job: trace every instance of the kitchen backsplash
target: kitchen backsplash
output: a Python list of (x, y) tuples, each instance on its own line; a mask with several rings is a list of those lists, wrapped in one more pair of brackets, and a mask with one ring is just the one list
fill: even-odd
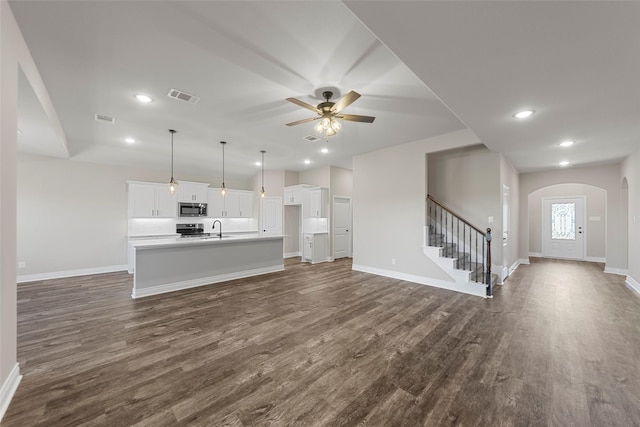
[[(214, 219), (212, 218), (191, 218), (171, 219), (149, 218), (133, 218), (128, 220), (128, 236), (155, 235), (176, 234), (176, 224), (187, 223), (200, 223), (204, 224), (205, 232), (210, 232)], [(219, 220), (222, 222), (224, 232), (258, 232), (258, 224), (256, 219), (252, 218), (223, 218)]]

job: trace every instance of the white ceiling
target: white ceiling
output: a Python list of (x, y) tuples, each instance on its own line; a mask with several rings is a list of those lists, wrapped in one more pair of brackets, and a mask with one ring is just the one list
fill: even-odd
[[(245, 180), (255, 174), (261, 150), (265, 148), (267, 169), (303, 170), (331, 164), (349, 168), (355, 154), (469, 128), (492, 150), (503, 152), (519, 171), (547, 170), (566, 158), (576, 166), (618, 161), (640, 146), (640, 4), (635, 2), (435, 2), (361, 1), (335, 2), (128, 1), (10, 1), (11, 7), (46, 85), (65, 132), (71, 159), (168, 170), (170, 148), (168, 128), (179, 130), (175, 137), (175, 171), (218, 177), (221, 171), (220, 139), (227, 141), (225, 174)], [(284, 100), (291, 96), (316, 105), (324, 88), (333, 88), (338, 97), (353, 89), (363, 95), (345, 113), (377, 116), (373, 124), (346, 122), (339, 134), (325, 143), (303, 141), (303, 136), (314, 135), (313, 122), (289, 128), (283, 124), (312, 116), (311, 112)], [(203, 98), (196, 106), (165, 96), (172, 87)], [(510, 115), (524, 107), (537, 110), (528, 121), (516, 121)], [(32, 128), (20, 123), (19, 147), (22, 151)], [(144, 92), (155, 99), (151, 104), (139, 104), (132, 95)], [(115, 117), (115, 125), (93, 121), (94, 113)], [(557, 144), (568, 137), (577, 141), (574, 147), (560, 150)], [(19, 108), (22, 123), (29, 123), (29, 108)], [(131, 146), (122, 141), (129, 135), (138, 141)], [(328, 146), (330, 154), (319, 154), (322, 146)], [(40, 138), (46, 151), (47, 137)]]

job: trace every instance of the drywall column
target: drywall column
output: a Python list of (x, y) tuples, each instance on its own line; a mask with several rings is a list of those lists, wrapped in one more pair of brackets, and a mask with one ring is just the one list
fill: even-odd
[(19, 381), (19, 369), (17, 364), (16, 265), (16, 187), (17, 108), (18, 62), (14, 47), (20, 34), (7, 1), (3, 0), (0, 3), (0, 168), (0, 419), (2, 418)]
[(640, 258), (640, 148), (625, 159), (621, 168), (621, 176), (627, 179), (627, 187), (628, 199), (626, 203), (628, 211), (627, 217), (628, 223), (627, 231), (628, 235), (628, 267), (627, 284), (640, 294), (640, 264), (637, 262)]

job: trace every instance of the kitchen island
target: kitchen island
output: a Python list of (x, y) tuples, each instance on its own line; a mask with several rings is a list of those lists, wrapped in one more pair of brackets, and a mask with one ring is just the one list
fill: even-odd
[(132, 298), (137, 298), (179, 290), (241, 278), (249, 277), (284, 270), (283, 247), (283, 236), (240, 235), (236, 236), (229, 235), (222, 238), (215, 237), (188, 239), (180, 238), (149, 240), (131, 244), (133, 257), (134, 275)]

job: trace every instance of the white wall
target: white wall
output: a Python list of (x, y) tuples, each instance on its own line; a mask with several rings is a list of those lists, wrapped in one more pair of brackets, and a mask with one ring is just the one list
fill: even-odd
[[(427, 163), (426, 154), (447, 148), (459, 146), (468, 146), (479, 142), (476, 136), (470, 131), (465, 130), (423, 140), (391, 147), (354, 157), (353, 162), (353, 258), (354, 268), (376, 269), (389, 272), (450, 281), (450, 277), (426, 257), (423, 252), (423, 237), (425, 222), (425, 199), (427, 192)], [(396, 259), (396, 265), (392, 264), (392, 259)]]
[[(619, 225), (620, 211), (620, 164), (578, 168), (557, 169), (549, 171), (520, 174), (519, 212), (521, 224), (529, 224), (528, 195), (539, 189), (553, 185), (571, 183), (586, 184), (604, 189), (607, 193), (606, 200), (607, 209), (606, 228), (606, 264), (605, 271), (614, 272), (622, 272), (627, 270), (624, 254), (624, 249), (619, 246), (621, 229)], [(519, 245), (520, 258), (528, 259), (530, 237), (528, 227), (521, 227), (521, 233)], [(631, 200), (631, 191), (629, 191), (630, 198)]]
[[(628, 188), (627, 192), (628, 196), (627, 207), (628, 205), (628, 228), (628, 277), (637, 284), (640, 284), (640, 188), (640, 148), (633, 153), (622, 163), (620, 182), (626, 177)], [(624, 214), (619, 217), (624, 218)]]
[(27, 47), (7, 1), (0, 0), (0, 182), (0, 419), (19, 381), (19, 369), (16, 356), (17, 309), (16, 292), (16, 247), (17, 235), (16, 231), (17, 169), (16, 161), (17, 131), (17, 115), (19, 76), (19, 69), (23, 72), (39, 101), (44, 112), (49, 119), (53, 131), (58, 137), (60, 145), (66, 150), (63, 132), (57, 116), (40, 75)]
[[(10, 375), (17, 369), (16, 346), (16, 233), (15, 229), (16, 219), (16, 170), (15, 159), (16, 155), (17, 133), (18, 50), (24, 43), (7, 2), (3, 0), (0, 3), (0, 83), (0, 136), (1, 140), (0, 151), (0, 390), (13, 388), (17, 379), (12, 381)], [(0, 396), (0, 420), (12, 394), (9, 390), (4, 396)]]
[(328, 166), (312, 169), (299, 172), (299, 183), (304, 184), (313, 185), (326, 188), (330, 188), (331, 180), (330, 167)]
[(606, 255), (606, 191), (601, 188), (583, 184), (559, 184), (537, 190), (529, 194), (529, 253), (539, 255), (542, 251), (542, 199), (549, 197), (561, 197), (584, 196), (586, 200), (585, 212), (586, 248), (586, 260), (599, 261), (604, 259)]
[[(502, 225), (501, 220), (502, 216), (501, 155), (490, 151), (483, 145), (475, 145), (428, 154), (428, 193), (436, 199), (481, 230), (491, 228), (494, 239), (492, 245), (492, 265), (497, 266), (502, 265)], [(489, 222), (489, 217), (493, 217), (493, 223)], [(499, 273), (494, 267), (494, 273)]]
[[(166, 183), (168, 175), (164, 172), (82, 162), (77, 161), (21, 154), (18, 158), (17, 217), (17, 261), (26, 262), (26, 268), (17, 270), (19, 275), (38, 275), (88, 269), (103, 270), (114, 269), (127, 263), (126, 247), (128, 230), (127, 219), (128, 198), (126, 181), (131, 180)], [(177, 176), (178, 180), (204, 182), (214, 186), (220, 185), (218, 180), (195, 176)], [(226, 180), (229, 188), (245, 189), (251, 187), (247, 182)]]

